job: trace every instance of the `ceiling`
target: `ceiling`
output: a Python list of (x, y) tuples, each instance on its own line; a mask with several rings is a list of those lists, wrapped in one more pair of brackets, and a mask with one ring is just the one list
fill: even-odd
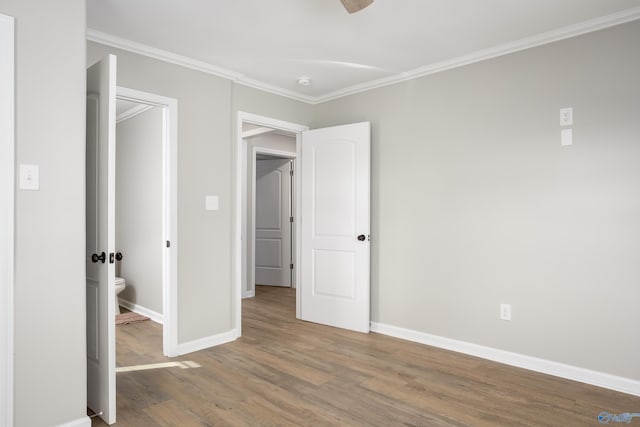
[[(87, 0), (88, 39), (93, 40), (200, 69), (244, 84), (312, 103), (316, 103), (359, 91), (412, 78), (640, 18), (640, 0), (377, 0), (368, 8), (350, 16), (337, 0)], [(303, 76), (311, 79), (311, 86), (299, 86), (296, 81)]]

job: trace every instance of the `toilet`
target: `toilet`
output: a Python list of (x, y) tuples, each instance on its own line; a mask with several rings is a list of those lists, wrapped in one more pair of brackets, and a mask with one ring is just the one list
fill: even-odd
[(120, 277), (116, 277), (115, 280), (115, 291), (116, 305), (116, 309), (115, 307), (116, 314), (120, 314), (120, 309), (118, 295), (125, 289), (126, 285), (125, 281), (124, 279)]

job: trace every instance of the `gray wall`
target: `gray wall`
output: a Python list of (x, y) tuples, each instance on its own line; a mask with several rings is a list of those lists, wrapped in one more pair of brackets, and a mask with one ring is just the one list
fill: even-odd
[[(228, 331), (231, 327), (229, 300), (230, 289), (229, 282), (230, 246), (228, 225), (230, 221), (229, 149), (231, 114), (229, 110), (230, 82), (199, 72), (94, 43), (88, 43), (88, 65), (93, 63), (110, 53), (118, 56), (118, 85), (178, 99), (178, 320), (179, 324), (178, 342), (182, 343)], [(221, 210), (207, 213), (204, 208), (205, 194), (220, 196)]]
[(84, 187), (86, 47), (85, 38), (85, 4), (84, 0), (44, 1), (2, 0), (0, 13), (16, 17), (16, 147), (17, 163), (37, 164), (40, 168), (40, 191), (16, 191), (15, 343), (15, 426), (20, 427), (52, 426), (79, 419), (86, 415), (85, 273), (85, 192)]
[(116, 250), (124, 254), (123, 260), (117, 263), (116, 274), (126, 279), (126, 289), (120, 294), (120, 298), (156, 312), (162, 314), (163, 233), (162, 223), (163, 215), (163, 172), (162, 168), (163, 154), (162, 150), (163, 112), (161, 108), (156, 107), (117, 124), (116, 141)]
[[(306, 123), (310, 120), (311, 106), (249, 88), (236, 86), (228, 80), (103, 45), (89, 42), (87, 64), (92, 64), (111, 52), (118, 56), (118, 85), (174, 98), (178, 100), (178, 300), (179, 344), (229, 331), (232, 326), (233, 307), (232, 255), (235, 242), (231, 241), (236, 219), (232, 217), (235, 204), (235, 166), (236, 158), (235, 123), (237, 110), (266, 115), (283, 120)], [(221, 208), (217, 211), (204, 211), (205, 195), (219, 195)]]
[[(640, 345), (637, 340), (640, 254), (639, 175), (640, 94), (638, 86), (640, 23), (634, 23), (313, 107), (190, 70), (90, 42), (88, 64), (112, 52), (118, 55), (119, 84), (179, 99), (179, 275), (180, 343), (229, 330), (231, 322), (230, 238), (236, 219), (231, 216), (235, 181), (235, 112), (240, 110), (304, 124), (314, 115), (316, 127), (365, 120), (373, 121), (373, 173), (372, 320), (639, 379)], [(16, 210), (15, 359), (15, 426), (53, 426), (84, 417), (86, 404), (84, 266), (85, 1), (78, 0), (26, 2), (19, 0), (4, 0), (0, 12), (17, 17), (17, 71), (16, 110), (17, 163), (40, 164), (40, 192), (17, 191)], [(559, 147), (558, 108), (575, 107), (575, 146)], [(220, 212), (204, 212), (204, 195), (217, 193), (221, 198)], [(513, 303), (513, 322), (497, 321), (498, 303)]]
[[(387, 324), (533, 356), (640, 380), (640, 342), (637, 338), (640, 321), (640, 188), (640, 83), (640, 21), (322, 104), (314, 108), (313, 128), (368, 120), (372, 121), (372, 321)], [(574, 107), (574, 146), (560, 147), (559, 108)], [(512, 303), (513, 321), (498, 321), (499, 303)]]

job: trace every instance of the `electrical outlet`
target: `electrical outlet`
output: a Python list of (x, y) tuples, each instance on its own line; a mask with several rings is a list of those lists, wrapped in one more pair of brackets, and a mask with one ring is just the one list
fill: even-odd
[(511, 321), (511, 305), (509, 304), (500, 304), (500, 314), (499, 316), (501, 320)]
[(573, 112), (571, 107), (567, 108), (560, 109), (560, 126), (569, 126), (573, 125)]

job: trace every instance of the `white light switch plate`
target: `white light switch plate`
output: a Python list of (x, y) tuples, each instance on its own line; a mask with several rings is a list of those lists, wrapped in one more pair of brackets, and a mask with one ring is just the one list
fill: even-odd
[(33, 165), (21, 164), (19, 169), (20, 177), (19, 183), (20, 189), (25, 190), (39, 190), (39, 165)]
[(572, 130), (573, 129), (570, 128), (566, 129), (562, 129), (561, 132), (561, 146), (568, 146), (572, 145)]
[(217, 196), (206, 196), (205, 199), (205, 209), (208, 211), (215, 211), (219, 210), (219, 197)]

